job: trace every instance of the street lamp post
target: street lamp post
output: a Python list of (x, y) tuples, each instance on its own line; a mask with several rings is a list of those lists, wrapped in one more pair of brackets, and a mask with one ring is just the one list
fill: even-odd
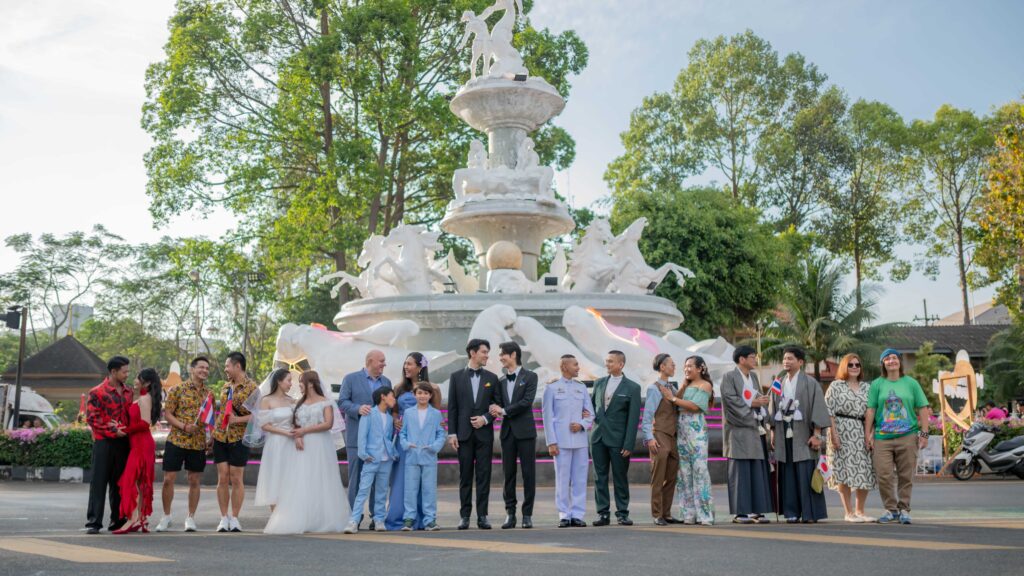
[(244, 293), (245, 305), (242, 350), (243, 355), (248, 359), (248, 347), (250, 315), (250, 305), (249, 290), (251, 285), (262, 282), (266, 279), (266, 275), (262, 272), (248, 272), (244, 274)]
[(195, 345), (195, 349), (193, 357), (199, 356), (200, 352), (200, 334), (201, 330), (200, 321), (200, 294), (199, 287), (200, 273), (198, 269), (193, 269), (188, 274), (194, 285), (195, 289), (196, 309), (194, 323)]
[[(19, 349), (15, 385), (15, 395), (13, 409), (13, 427), (19, 426), (20, 412), (21, 386), (26, 340), (26, 330), (28, 319), (28, 306), (13, 306), (8, 309), (6, 317), (7, 326), (11, 328), (17, 328), (20, 321), (20, 330)], [(0, 409), (0, 414), (4, 411)], [(0, 424), (0, 428), (4, 427)]]

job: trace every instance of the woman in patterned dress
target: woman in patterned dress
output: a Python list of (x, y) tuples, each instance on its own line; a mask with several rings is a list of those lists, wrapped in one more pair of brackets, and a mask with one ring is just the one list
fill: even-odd
[[(832, 418), (827, 451), (833, 473), (829, 480), (829, 487), (839, 493), (844, 509), (846, 522), (874, 522), (874, 518), (864, 515), (864, 507), (868, 491), (874, 488), (876, 483), (871, 457), (866, 448), (864, 438), (864, 421), (870, 385), (862, 380), (862, 360), (857, 354), (848, 354), (842, 358), (837, 369), (836, 380), (832, 382), (825, 394), (825, 401)], [(851, 494), (856, 496), (851, 504)]]
[(684, 363), (685, 383), (677, 395), (663, 389), (663, 395), (679, 409), (676, 440), (680, 463), (676, 485), (681, 520), (686, 524), (714, 525), (714, 509), (711, 491), (711, 482), (708, 467), (708, 432), (705, 415), (712, 401), (713, 390), (707, 365), (701, 356), (690, 356)]

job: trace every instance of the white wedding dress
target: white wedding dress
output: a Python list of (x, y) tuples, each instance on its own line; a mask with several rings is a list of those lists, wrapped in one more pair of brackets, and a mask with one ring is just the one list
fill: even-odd
[[(284, 476), (288, 469), (294, 466), (297, 454), (293, 438), (274, 433), (266, 433), (266, 441), (262, 451), (261, 462), (257, 482), (255, 497), (255, 505), (260, 506), (269, 506), (276, 505), (282, 492), (288, 488)], [(268, 423), (278, 428), (289, 430), (293, 428), (292, 424), (293, 408), (289, 406), (260, 410), (256, 416), (260, 427)]]
[[(308, 434), (303, 437), (304, 449), (300, 451), (294, 448), (294, 441), (280, 436), (290, 442), (293, 454), (280, 463), (276, 458), (273, 465), (286, 464), (281, 473), (282, 488), (277, 498), (276, 506), (263, 532), (274, 534), (298, 534), (308, 532), (341, 532), (349, 521), (350, 511), (346, 493), (342, 485), (334, 440), (331, 430)], [(313, 426), (325, 422), (324, 409), (333, 405), (327, 400), (310, 405), (300, 406), (295, 414), (299, 427)]]

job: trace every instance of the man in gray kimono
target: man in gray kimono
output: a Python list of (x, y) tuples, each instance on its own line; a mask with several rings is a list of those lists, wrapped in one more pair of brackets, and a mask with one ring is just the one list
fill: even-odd
[(772, 394), (769, 412), (774, 421), (773, 441), (778, 467), (778, 486), (781, 510), (788, 523), (805, 522), (816, 522), (827, 517), (825, 494), (814, 491), (811, 486), (813, 473), (818, 464), (819, 452), (823, 446), (822, 430), (830, 427), (831, 421), (820, 384), (804, 372), (805, 353), (800, 347), (785, 347), (783, 355), (782, 394)]
[(769, 523), (763, 514), (771, 512), (773, 508), (771, 496), (767, 441), (768, 423), (767, 419), (769, 398), (762, 394), (755, 369), (758, 361), (755, 349), (745, 345), (735, 349), (733, 356), (736, 369), (724, 375), (720, 387), (723, 418), (723, 454), (728, 460), (728, 489), (730, 513), (734, 515), (733, 522), (741, 524)]

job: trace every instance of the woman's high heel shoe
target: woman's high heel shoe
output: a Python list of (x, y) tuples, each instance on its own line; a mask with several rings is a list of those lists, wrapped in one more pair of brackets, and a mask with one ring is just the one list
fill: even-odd
[(148, 534), (150, 532), (148, 524), (148, 520), (146, 520), (141, 522), (141, 531), (142, 533), (146, 533)]
[(142, 529), (143, 525), (142, 521), (137, 521), (112, 532), (115, 534), (124, 534), (138, 531)]

